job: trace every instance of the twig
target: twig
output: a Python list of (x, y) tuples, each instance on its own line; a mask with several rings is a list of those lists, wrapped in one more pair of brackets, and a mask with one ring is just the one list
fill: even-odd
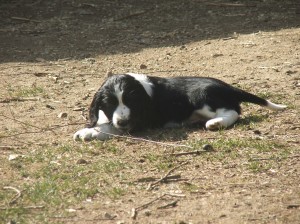
[(154, 182), (149, 184), (147, 188), (147, 190), (151, 190), (153, 187), (159, 183), (166, 181), (166, 180), (171, 173), (175, 170), (188, 163), (188, 161), (187, 161), (183, 163), (182, 163), (179, 165), (174, 167), (167, 172), (163, 177), (158, 180)]
[[(21, 207), (24, 209), (40, 209), (46, 207), (43, 205), (31, 205), (33, 206), (29, 206)], [(3, 207), (5, 208), (0, 208), (0, 210), (15, 209), (19, 207)]]
[[(185, 195), (181, 195), (166, 193), (165, 193), (160, 196), (142, 205), (135, 208), (132, 208), (131, 213), (131, 218), (134, 219), (136, 218), (138, 212), (146, 208), (151, 205), (155, 202), (160, 200), (166, 196), (177, 197), (185, 197)], [(176, 202), (177, 203), (179, 200), (176, 201)], [(172, 203), (174, 203), (173, 201)], [(170, 202), (169, 204), (171, 204)], [(163, 207), (162, 205), (161, 207)]]
[(203, 150), (195, 150), (197, 151), (185, 152), (181, 152), (168, 154), (168, 155), (177, 157), (181, 156), (190, 155), (200, 155), (201, 153), (205, 153), (209, 151)]
[(9, 98), (1, 100), (0, 99), (0, 103), (8, 103), (16, 101), (20, 102), (31, 101), (38, 101), (41, 99), (39, 98), (33, 97), (23, 98), (16, 97), (12, 98)]
[[(257, 161), (272, 160), (279, 160), (285, 158), (284, 156), (283, 158), (276, 157), (262, 158), (257, 157), (255, 158), (250, 158), (249, 161)], [(300, 157), (300, 155), (294, 155), (290, 156), (287, 156), (286, 158), (296, 158)]]
[(3, 150), (13, 150), (17, 148), (16, 146), (2, 145), (4, 146), (0, 146), (0, 149)]
[(36, 126), (34, 125), (29, 124), (16, 119), (17, 118), (12, 118), (2, 114), (0, 116), (4, 117), (11, 120), (16, 121), (16, 122), (24, 125), (27, 126), (33, 127), (42, 131), (44, 131), (44, 129)]
[(164, 194), (148, 202), (147, 203), (135, 208), (134, 207), (135, 212), (137, 212), (146, 208), (150, 205), (166, 196), (168, 194)]
[(175, 200), (175, 201), (165, 204), (167, 205), (160, 206), (156, 209), (165, 209), (171, 207), (175, 207), (179, 201), (180, 200)]
[(289, 204), (288, 206), (287, 204), (287, 209), (299, 208), (300, 206), (300, 204)]
[(232, 7), (256, 7), (256, 5), (254, 4), (249, 4), (233, 3), (203, 3), (206, 5), (213, 6)]
[(21, 197), (21, 191), (14, 187), (8, 186), (4, 186), (3, 189), (8, 189), (13, 190), (17, 193), (16, 194), (11, 200), (9, 203), (10, 204), (11, 204), (15, 203), (17, 199)]
[(186, 148), (193, 149), (193, 147), (187, 145), (181, 144), (176, 144), (161, 142), (156, 141), (142, 138), (127, 136), (120, 135), (104, 132), (99, 130), (97, 130), (101, 133), (112, 136), (114, 137), (127, 139), (134, 140), (142, 141), (146, 142), (153, 143), (161, 145), (169, 146), (174, 147), (184, 147)]
[(22, 17), (11, 17), (11, 19), (16, 20), (30, 22), (34, 22), (39, 23), (42, 22), (37, 20), (31, 19), (30, 19)]

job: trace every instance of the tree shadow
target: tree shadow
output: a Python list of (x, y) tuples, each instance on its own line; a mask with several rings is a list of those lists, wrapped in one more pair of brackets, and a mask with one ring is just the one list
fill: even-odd
[(175, 0), (171, 1), (151, 0), (76, 0), (72, 1), (58, 0), (49, 1), (41, 0), (25, 0), (21, 1), (1, 0), (0, 5), (0, 45), (1, 49), (0, 62), (31, 62), (45, 60), (74, 59), (80, 59), (105, 55), (124, 53), (138, 52), (146, 48), (156, 48), (170, 46), (182, 46), (191, 42), (221, 38), (226, 39), (235, 38), (235, 35), (254, 33), (261, 31), (272, 31), (287, 28), (299, 27), (300, 23), (299, 9), (300, 5), (296, 1), (288, 0), (281, 1), (271, 0), (242, 1), (230, 0)]

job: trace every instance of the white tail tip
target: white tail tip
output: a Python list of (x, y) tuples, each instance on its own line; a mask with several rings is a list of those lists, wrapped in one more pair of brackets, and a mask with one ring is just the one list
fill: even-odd
[(275, 111), (279, 110), (283, 110), (288, 107), (286, 105), (276, 104), (271, 102), (267, 100), (267, 104), (266, 107), (270, 109)]

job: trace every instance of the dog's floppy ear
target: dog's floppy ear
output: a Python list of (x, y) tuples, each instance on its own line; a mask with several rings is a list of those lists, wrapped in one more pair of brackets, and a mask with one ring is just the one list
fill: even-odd
[(99, 111), (101, 108), (102, 99), (102, 95), (100, 91), (98, 91), (94, 96), (94, 97), (90, 106), (89, 113), (89, 122), (86, 126), (90, 128), (95, 126), (97, 123), (99, 116)]

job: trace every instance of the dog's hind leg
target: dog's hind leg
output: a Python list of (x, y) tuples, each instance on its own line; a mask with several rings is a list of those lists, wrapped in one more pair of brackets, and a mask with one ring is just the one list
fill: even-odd
[(215, 118), (211, 119), (206, 122), (206, 128), (209, 130), (213, 130), (230, 127), (232, 125), (238, 120), (239, 116), (239, 115), (235, 110), (221, 109), (217, 109), (216, 112)]

